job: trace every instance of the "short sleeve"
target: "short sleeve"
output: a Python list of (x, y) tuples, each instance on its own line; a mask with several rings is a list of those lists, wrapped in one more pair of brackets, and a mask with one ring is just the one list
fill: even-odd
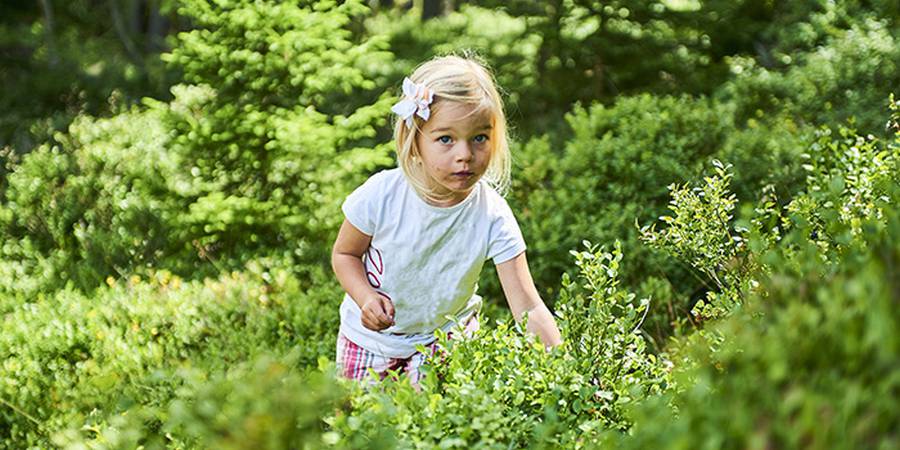
[(378, 204), (379, 194), (379, 184), (380, 174), (375, 174), (349, 194), (342, 204), (342, 211), (349, 222), (360, 231), (367, 235), (372, 236), (375, 231), (377, 223)]
[(498, 195), (496, 197), (497, 201), (495, 210), (496, 214), (492, 221), (490, 230), (487, 257), (494, 260), (495, 265), (500, 264), (513, 258), (523, 252), (527, 248), (525, 242), (517, 222), (510, 208), (504, 199)]

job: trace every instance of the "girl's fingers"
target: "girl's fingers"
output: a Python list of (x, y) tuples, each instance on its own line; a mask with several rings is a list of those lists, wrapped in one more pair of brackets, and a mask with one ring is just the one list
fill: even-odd
[(363, 307), (361, 321), (365, 327), (376, 331), (380, 331), (393, 325), (394, 323), (393, 317), (395, 312), (393, 305), (389, 298), (382, 294), (378, 301), (370, 301)]
[(382, 302), (383, 308), (385, 312), (390, 323), (392, 324), (395, 312), (392, 302), (386, 298), (382, 298)]
[(380, 321), (371, 319), (364, 319), (363, 324), (365, 327), (374, 331), (379, 331), (382, 329), (386, 328), (385, 326), (381, 325)]
[(389, 296), (381, 292), (377, 292), (380, 296), (381, 304), (382, 308), (391, 321), (393, 319), (395, 313), (392, 301)]
[(379, 331), (388, 327), (393, 323), (383, 312), (372, 312), (366, 311), (362, 316), (362, 321), (364, 326), (375, 331)]
[(387, 314), (384, 309), (384, 306), (381, 304), (378, 305), (379, 309), (375, 311), (375, 318), (377, 323), (380, 328), (379, 329), (385, 328), (389, 325), (390, 321)]

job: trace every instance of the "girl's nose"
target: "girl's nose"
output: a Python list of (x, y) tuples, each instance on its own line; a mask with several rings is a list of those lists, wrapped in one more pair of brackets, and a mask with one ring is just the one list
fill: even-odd
[(460, 149), (457, 152), (457, 159), (461, 161), (468, 161), (472, 159), (474, 152), (473, 146), (470, 142), (466, 141), (459, 145)]

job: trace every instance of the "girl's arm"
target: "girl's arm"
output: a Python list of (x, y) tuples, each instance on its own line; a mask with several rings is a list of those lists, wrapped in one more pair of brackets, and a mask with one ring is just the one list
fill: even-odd
[(561, 337), (554, 318), (538, 294), (528, 267), (524, 251), (517, 256), (496, 266), (497, 272), (504, 292), (515, 320), (520, 322), (524, 314), (528, 314), (526, 330), (538, 336), (546, 347), (553, 347), (562, 344)]
[(394, 310), (392, 302), (377, 292), (368, 282), (362, 260), (362, 256), (370, 245), (371, 237), (363, 233), (345, 219), (341, 227), (333, 247), (331, 260), (333, 269), (338, 280), (344, 289), (361, 309), (361, 320), (364, 327), (377, 331), (387, 328), (393, 325)]

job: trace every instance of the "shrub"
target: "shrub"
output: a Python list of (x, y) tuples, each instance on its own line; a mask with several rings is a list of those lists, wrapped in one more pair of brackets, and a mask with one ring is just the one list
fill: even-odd
[(629, 416), (636, 423), (629, 434), (608, 434), (605, 444), (619, 448), (768, 448), (773, 447), (894, 448), (900, 441), (895, 425), (899, 414), (893, 397), (900, 387), (895, 360), (900, 343), (896, 331), (900, 321), (895, 305), (900, 257), (900, 218), (894, 208), (885, 219), (887, 230), (866, 227), (866, 245), (849, 247), (841, 259), (825, 266), (816, 256), (820, 249), (813, 243), (801, 250), (776, 249), (766, 257), (775, 268), (771, 276), (762, 279), (762, 294), (747, 297), (745, 310), (711, 326), (717, 335), (724, 336), (724, 342), (714, 351), (702, 340), (686, 347), (691, 363), (676, 372), (678, 391), (645, 402)]
[[(672, 285), (674, 289), (661, 288), (655, 292), (674, 292), (677, 315), (690, 308), (687, 301), (698, 288), (698, 283), (676, 262), (654, 254), (639, 242), (634, 223), (663, 215), (667, 201), (666, 186), (672, 183), (682, 183), (699, 174), (704, 161), (714, 156), (724, 143), (731, 127), (728, 108), (705, 99), (643, 96), (621, 99), (612, 108), (597, 104), (588, 108), (576, 107), (567, 118), (573, 134), (560, 149), (554, 148), (551, 135), (531, 140), (518, 152), (521, 164), (514, 182), (510, 200), (529, 246), (529, 258), (533, 275), (546, 300), (552, 303), (556, 281), (568, 266), (567, 251), (577, 247), (582, 237), (601, 242), (621, 241), (624, 253), (629, 256), (621, 270), (623, 284), (633, 289), (652, 276), (655, 286)], [(650, 322), (668, 322), (668, 311), (658, 310), (650, 313)], [(661, 306), (672, 299), (658, 299)], [(493, 283), (484, 286), (498, 290)]]
[[(71, 125), (67, 134), (57, 134), (58, 145), (44, 145), (27, 155), (8, 178), (9, 186), (5, 193), (6, 202), (0, 206), (0, 232), (5, 236), (0, 256), (0, 296), (9, 296), (14, 302), (35, 301), (39, 292), (51, 292), (68, 284), (82, 290), (94, 290), (107, 276), (129, 274), (135, 267), (154, 262), (165, 256), (185, 257), (173, 236), (178, 231), (179, 197), (190, 193), (190, 179), (181, 168), (182, 162), (178, 156), (167, 151), (168, 134), (157, 112), (133, 110), (107, 119), (80, 117)], [(0, 311), (8, 307), (0, 301)]]
[(373, 89), (381, 75), (373, 68), (391, 61), (381, 39), (355, 43), (349, 21), (367, 10), (359, 1), (313, 6), (267, 2), (236, 2), (220, 8), (202, 0), (185, 2), (181, 11), (199, 25), (195, 30), (179, 34), (175, 47), (165, 58), (173, 69), (181, 70), (185, 82), (172, 88), (174, 98), (169, 102), (146, 99), (143, 106), (108, 119), (78, 118), (65, 134), (58, 134), (59, 146), (46, 145), (28, 155), (13, 169), (0, 211), (0, 232), (5, 236), (0, 261), (0, 310), (71, 284), (72, 288), (91, 291), (108, 276), (126, 277), (155, 268), (197, 279), (238, 268), (253, 258), (269, 257), (296, 263), (296, 275), (308, 278), (304, 268), (327, 261), (328, 247), (320, 244), (331, 240), (341, 220), (339, 202), (377, 166), (389, 164), (387, 146), (377, 139), (376, 127), (384, 127), (392, 94), (373, 100), (357, 93)]
[(619, 245), (611, 252), (589, 244), (585, 251), (574, 253), (580, 271), (579, 284), (565, 277), (559, 305), (559, 322), (565, 345), (549, 352), (520, 326), (505, 321), (492, 328), (485, 327), (469, 340), (448, 340), (446, 336), (439, 336), (440, 351), (431, 361), (418, 393), (404, 380), (354, 395), (352, 413), (334, 417), (332, 424), (343, 439), (377, 432), (387, 426), (392, 427), (402, 448), (530, 448), (582, 447), (595, 438), (599, 431), (608, 428), (624, 429), (629, 426), (622, 413), (627, 407), (645, 396), (667, 389), (666, 363), (648, 352), (639, 330), (647, 311), (647, 300), (639, 301), (618, 286), (618, 270), (622, 255)]
[[(892, 188), (900, 182), (900, 172), (896, 169), (900, 156), (895, 143), (883, 144), (870, 135), (863, 137), (842, 126), (839, 130), (840, 139), (833, 139), (831, 129), (823, 128), (817, 133), (818, 139), (810, 145), (809, 152), (801, 155), (808, 163), (801, 165), (808, 172), (805, 189), (795, 194), (790, 202), (783, 207), (770, 197), (763, 197), (753, 216), (740, 220), (747, 226), (734, 225), (735, 194), (730, 193), (731, 167), (714, 160), (716, 175), (704, 178), (703, 186), (694, 187), (670, 185), (672, 214), (659, 217), (668, 227), (658, 232), (653, 225), (641, 227), (641, 239), (648, 244), (686, 262), (706, 278), (714, 282), (716, 289), (707, 293), (707, 301), (699, 301), (693, 313), (706, 317), (721, 317), (741, 303), (741, 298), (756, 282), (752, 279), (757, 271), (775, 269), (771, 267), (761, 267), (756, 259), (762, 251), (778, 242), (786, 231), (802, 229), (821, 250), (817, 257), (825, 261), (839, 259), (844, 248), (861, 239), (861, 224), (866, 220), (881, 220)], [(753, 256), (747, 245), (749, 240), (756, 240)], [(891, 97), (891, 108), (897, 108)]]
[[(347, 399), (347, 391), (333, 379), (330, 372), (297, 368), (294, 354), (274, 355), (264, 354), (249, 361), (240, 363), (224, 371), (208, 373), (196, 370), (185, 370), (180, 374), (184, 382), (170, 404), (161, 408), (134, 407), (109, 419), (109, 423), (102, 427), (91, 427), (92, 435), (86, 435), (78, 430), (70, 429), (54, 435), (54, 443), (64, 448), (133, 449), (191, 448), (258, 449), (321, 448), (330, 441), (321, 417), (332, 410), (339, 410)], [(389, 448), (386, 443), (369, 441), (363, 445), (353, 442), (346, 448)]]
[(395, 92), (384, 92), (375, 103), (368, 102), (380, 76), (377, 67), (392, 62), (382, 38), (356, 41), (350, 29), (351, 20), (368, 10), (360, 1), (313, 5), (271, 2), (238, 2), (219, 8), (204, 0), (186, 1), (179, 11), (194, 20), (199, 28), (178, 35), (176, 47), (163, 59), (184, 72), (185, 85), (176, 87), (176, 99), (167, 106), (167, 126), (175, 132), (171, 150), (184, 158), (184, 169), (191, 173), (199, 192), (189, 200), (186, 210), (187, 233), (209, 257), (224, 259), (222, 265), (237, 267), (252, 255), (278, 253), (298, 261), (323, 263), (329, 252), (321, 243), (330, 240), (341, 222), (340, 201), (377, 166), (389, 164), (388, 146), (376, 140), (376, 128), (385, 125)]
[(883, 22), (868, 19), (847, 29), (832, 28), (837, 34), (810, 52), (788, 55), (793, 61), (782, 70), (762, 67), (752, 60), (743, 58), (734, 59), (732, 63), (737, 76), (720, 88), (717, 97), (736, 105), (736, 124), (742, 124), (751, 119), (762, 120), (778, 112), (786, 113), (802, 124), (817, 126), (842, 123), (852, 117), (861, 129), (872, 130), (873, 134), (882, 135), (884, 86), (900, 85), (900, 72), (896, 63), (900, 60), (900, 46), (896, 45), (897, 38)]
[(745, 263), (747, 257), (746, 230), (733, 225), (736, 196), (728, 191), (732, 177), (731, 168), (714, 159), (715, 175), (704, 177), (704, 184), (696, 187), (670, 185), (671, 197), (670, 206), (673, 216), (663, 215), (658, 219), (668, 225), (663, 231), (657, 231), (654, 225), (640, 227), (641, 240), (653, 248), (662, 250), (674, 257), (686, 262), (714, 285), (715, 289), (708, 292), (706, 300), (700, 300), (692, 307), (692, 314), (703, 319), (716, 318), (724, 315), (741, 302), (741, 293), (748, 288), (749, 273), (754, 270), (753, 263)]
[[(900, 388), (895, 363), (899, 342), (896, 331), (900, 318), (894, 306), (897, 291), (900, 225), (897, 152), (900, 130), (887, 146), (842, 128), (838, 139), (825, 129), (811, 150), (807, 188), (779, 213), (768, 203), (751, 223), (750, 258), (761, 265), (747, 273), (760, 287), (736, 291), (737, 304), (720, 304), (727, 316), (672, 347), (676, 366), (674, 390), (646, 400), (627, 416), (635, 422), (629, 434), (606, 433), (603, 445), (621, 448), (760, 448), (780, 447), (893, 448), (900, 440), (894, 427), (898, 414), (892, 394)], [(706, 213), (712, 205), (727, 203), (728, 192), (704, 189), (705, 202), (690, 202), (676, 190), (672, 206), (677, 215), (664, 232), (650, 236), (669, 251), (685, 256), (684, 247), (703, 248), (697, 241), (664, 240), (692, 231), (703, 237), (706, 225), (716, 237), (731, 226), (726, 222), (714, 223)], [(694, 265), (701, 269), (715, 262), (721, 251), (703, 255)], [(722, 169), (706, 183), (713, 187), (730, 175)], [(710, 268), (726, 275), (729, 269), (719, 266)], [(899, 108), (891, 97), (891, 109)]]
[(97, 291), (96, 298), (66, 289), (38, 303), (22, 304), (4, 317), (0, 339), (0, 397), (13, 406), (0, 409), (0, 429), (5, 437), (0, 445), (12, 448), (28, 445), (47, 446), (52, 433), (70, 428), (87, 432), (109, 426), (113, 417), (132, 408), (165, 409), (185, 383), (185, 376), (207, 377), (262, 353), (283, 355), (293, 350), (296, 366), (314, 365), (320, 355), (332, 354), (338, 325), (337, 304), (340, 292), (322, 269), (310, 285), (302, 285), (287, 269), (251, 263), (247, 272), (233, 272), (215, 280), (185, 282), (165, 271), (156, 272), (150, 280), (142, 281), (136, 276), (124, 283), (110, 278), (111, 289)]
[(842, 127), (838, 129), (839, 137), (833, 138), (831, 129), (825, 128), (820, 130), (818, 139), (803, 156), (806, 162), (803, 166), (808, 173), (805, 189), (787, 207), (787, 213), (800, 219), (802, 225), (808, 227), (812, 240), (821, 248), (824, 257), (832, 256), (853, 239), (860, 237), (863, 222), (868, 219), (881, 220), (884, 213), (883, 204), (888, 198), (888, 189), (900, 181), (900, 173), (896, 170), (900, 152), (896, 147), (885, 147), (872, 136), (859, 136), (852, 130)]

